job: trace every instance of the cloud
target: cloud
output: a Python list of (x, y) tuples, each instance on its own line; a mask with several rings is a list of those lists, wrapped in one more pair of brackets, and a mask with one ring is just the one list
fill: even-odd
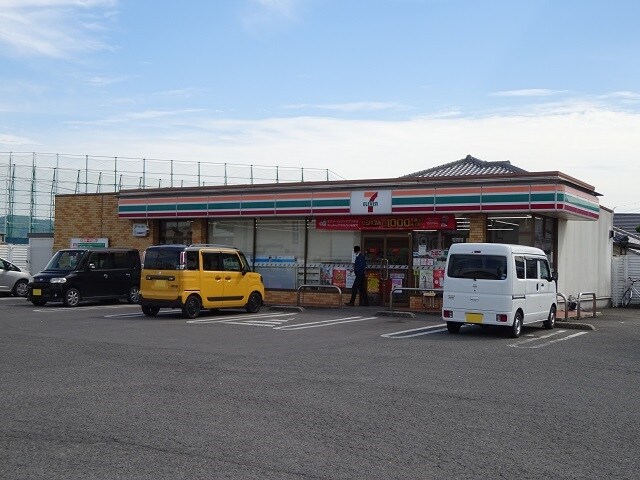
[(534, 89), (520, 89), (518, 90), (514, 90), (494, 92), (490, 94), (491, 96), (508, 97), (546, 97), (561, 94), (567, 92), (564, 90)]
[(284, 106), (285, 109), (314, 109), (336, 111), (348, 113), (367, 111), (396, 110), (404, 110), (408, 107), (392, 102), (347, 102), (349, 103), (325, 104), (293, 104)]
[(16, 147), (30, 145), (34, 144), (33, 140), (26, 137), (22, 137), (14, 135), (6, 134), (0, 134), (0, 146), (5, 146), (10, 148), (12, 147)]
[[(137, 122), (146, 121), (152, 121), (158, 119), (165, 119), (171, 117), (178, 117), (204, 111), (201, 109), (184, 109), (182, 110), (147, 110), (136, 112), (127, 112), (118, 115), (89, 121), (69, 121), (66, 125), (77, 126), (105, 125), (124, 124), (128, 124), (134, 129)], [(165, 125), (164, 128), (166, 128), (171, 125)]]
[[(341, 177), (352, 179), (390, 178), (411, 173), (464, 158), (468, 153), (485, 161), (509, 160), (515, 165), (531, 172), (560, 171), (593, 186), (602, 194), (601, 204), (608, 207), (637, 203), (637, 153), (640, 149), (640, 112), (623, 111), (596, 103), (576, 103), (524, 113), (496, 112), (471, 117), (460, 114), (406, 119), (402, 121), (347, 119), (316, 116), (303, 116), (246, 120), (219, 119), (199, 110), (153, 110), (134, 112), (93, 123), (76, 122), (72, 129), (59, 126), (45, 134), (41, 133), (33, 138), (34, 145), (22, 144), (22, 150), (139, 158), (173, 159), (182, 161), (326, 169)], [(0, 137), (0, 151), (7, 140), (17, 141), (6, 135)], [(3, 149), (15, 151), (15, 146), (7, 145)], [(67, 151), (72, 144), (75, 152)]]
[(69, 58), (78, 53), (111, 48), (101, 38), (110, 15), (111, 10), (116, 4), (116, 0), (5, 0), (0, 3), (0, 48), (5, 55), (18, 56), (39, 56), (53, 58)]

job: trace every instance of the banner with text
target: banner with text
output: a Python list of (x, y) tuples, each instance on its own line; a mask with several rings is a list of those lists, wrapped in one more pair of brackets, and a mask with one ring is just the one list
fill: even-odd
[(316, 229), (321, 230), (456, 230), (456, 222), (455, 215), (396, 215), (394, 216), (360, 216), (338, 217), (320, 217), (316, 218)]

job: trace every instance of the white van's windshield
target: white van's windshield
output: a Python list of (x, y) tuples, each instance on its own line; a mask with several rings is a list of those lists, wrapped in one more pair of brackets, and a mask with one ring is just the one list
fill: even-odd
[(507, 257), (499, 255), (458, 254), (452, 254), (449, 259), (447, 275), (453, 278), (481, 279), (494, 280), (503, 280), (507, 278)]

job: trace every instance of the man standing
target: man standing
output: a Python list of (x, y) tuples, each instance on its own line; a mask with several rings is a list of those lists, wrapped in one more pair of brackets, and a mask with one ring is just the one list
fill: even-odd
[(368, 300), (365, 280), (366, 260), (359, 246), (354, 246), (354, 252), (356, 255), (353, 267), (354, 267), (355, 279), (351, 289), (351, 300), (344, 305), (354, 306), (356, 295), (358, 292), (360, 296), (359, 301), (359, 306), (368, 306)]

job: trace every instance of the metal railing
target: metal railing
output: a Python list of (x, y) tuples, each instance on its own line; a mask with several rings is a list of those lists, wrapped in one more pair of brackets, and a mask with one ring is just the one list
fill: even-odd
[(587, 299), (582, 297), (584, 296), (588, 296), (592, 297), (593, 304), (592, 305), (593, 313), (592, 317), (596, 318), (596, 296), (595, 292), (580, 292), (576, 301), (577, 303), (577, 319), (581, 319), (581, 304), (583, 300)]
[(339, 286), (331, 285), (307, 284), (302, 284), (297, 289), (297, 306), (301, 306), (301, 293), (303, 289), (314, 289), (318, 290), (323, 289), (333, 289), (337, 290), (338, 296), (338, 303), (337, 305), (339, 309), (342, 305), (342, 291)]
[(560, 293), (556, 293), (556, 296), (562, 298), (564, 303), (564, 321), (568, 321), (568, 316), (569, 306), (567, 298), (564, 294)]
[(389, 304), (389, 311), (392, 312), (393, 310), (393, 295), (395, 292), (404, 291), (428, 292), (435, 292), (433, 293), (443, 292), (443, 289), (426, 288), (408, 287), (396, 287), (391, 290), (391, 294)]

